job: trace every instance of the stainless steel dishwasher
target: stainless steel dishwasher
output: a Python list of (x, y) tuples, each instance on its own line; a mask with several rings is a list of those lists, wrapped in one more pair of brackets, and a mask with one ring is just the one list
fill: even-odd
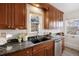
[(63, 37), (59, 34), (61, 33), (57, 33), (54, 37), (55, 43), (55, 48), (54, 55), (57, 56), (61, 56), (62, 54), (62, 42), (61, 37)]
[(62, 52), (62, 43), (61, 39), (56, 39), (55, 42), (55, 56), (61, 56)]

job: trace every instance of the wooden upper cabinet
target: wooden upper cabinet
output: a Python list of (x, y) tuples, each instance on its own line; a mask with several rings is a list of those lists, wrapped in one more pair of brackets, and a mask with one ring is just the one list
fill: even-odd
[(17, 3), (19, 4), (15, 4), (15, 23), (14, 24), (16, 28), (21, 29), (25, 29), (26, 27), (26, 10), (27, 12), (26, 8), (26, 4), (21, 4)]
[(2, 25), (6, 23), (6, 6), (4, 4), (0, 4), (0, 24), (2, 24)]
[[(26, 10), (27, 4), (21, 3), (0, 3), (0, 29), (17, 29), (15, 28), (20, 29), (26, 29), (27, 28), (27, 24), (26, 26), (27, 22), (27, 8)], [(61, 21), (59, 20), (63, 21), (63, 12), (62, 12), (56, 8), (50, 5), (51, 4), (43, 3), (38, 3), (39, 5), (38, 9), (39, 8), (40, 8), (44, 10), (44, 29), (49, 29), (49, 26), (52, 21), (52, 24), (53, 22), (52, 27), (54, 26), (54, 27), (58, 26), (57, 23), (58, 25), (57, 21)]]
[(54, 14), (55, 15), (54, 7), (50, 5), (49, 6), (48, 14), (49, 24), (49, 28), (47, 29), (50, 29), (54, 27), (54, 22), (55, 18)]
[(7, 17), (6, 8), (6, 4), (2, 4), (1, 2), (0, 7), (0, 29), (5, 29), (7, 26)]
[[(45, 15), (45, 24), (44, 22), (45, 26), (45, 29), (49, 29), (57, 28), (58, 30), (60, 22), (61, 21), (63, 21), (63, 12), (62, 12), (56, 8), (48, 4), (48, 8), (47, 13), (48, 11), (48, 16)], [(48, 19), (47, 21), (46, 23), (46, 19)], [(50, 27), (51, 27), (52, 28), (50, 28)]]
[(63, 21), (63, 14), (65, 13), (61, 12), (61, 21)]
[(16, 28), (15, 25), (15, 13), (16, 15), (15, 10), (15, 4), (10, 4), (11, 6), (11, 20), (9, 20), (11, 23), (11, 29), (15, 29)]
[(44, 11), (44, 29), (48, 29), (49, 27), (49, 17), (48, 13), (50, 13), (48, 11)]
[(13, 25), (14, 21), (15, 18), (14, 17), (15, 12), (14, 11), (14, 4), (8, 3), (6, 4), (7, 8), (6, 6), (7, 16), (7, 25), (8, 25), (6, 29), (13, 29), (14, 27), (14, 23)]
[(15, 28), (22, 29), (26, 29), (26, 10), (27, 12), (26, 8), (26, 4), (21, 3), (23, 4), (19, 3), (14, 4), (16, 3), (3, 3), (1, 4), (0, 5), (0, 29), (17, 29)]
[(39, 5), (42, 5), (40, 6), (44, 11), (44, 29), (49, 29), (58, 28), (59, 26), (59, 21), (62, 19), (63, 22), (63, 14), (62, 13), (64, 12), (62, 12), (53, 6), (49, 4), (45, 4), (47, 3), (43, 4), (45, 3)]

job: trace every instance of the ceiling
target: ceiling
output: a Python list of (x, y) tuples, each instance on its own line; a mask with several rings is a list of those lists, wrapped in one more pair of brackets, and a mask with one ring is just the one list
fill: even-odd
[(79, 3), (52, 3), (50, 4), (54, 6), (65, 13), (72, 12), (70, 11), (78, 10), (79, 8)]

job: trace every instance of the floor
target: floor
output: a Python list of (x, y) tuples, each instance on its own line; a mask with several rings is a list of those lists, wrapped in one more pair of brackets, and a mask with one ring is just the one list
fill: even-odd
[(79, 56), (79, 51), (73, 50), (75, 49), (68, 48), (66, 47), (63, 52), (62, 56)]

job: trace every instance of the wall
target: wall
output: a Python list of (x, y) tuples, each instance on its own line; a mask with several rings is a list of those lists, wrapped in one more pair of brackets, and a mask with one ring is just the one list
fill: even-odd
[(8, 38), (14, 35), (17, 35), (19, 33), (27, 33), (27, 30), (0, 30), (0, 37)]
[(65, 46), (75, 49), (79, 51), (79, 35), (68, 35), (66, 32), (67, 28), (66, 30), (67, 23), (65, 22), (68, 20), (73, 21), (71, 20), (79, 19), (79, 10), (74, 10), (76, 11), (70, 11), (72, 12), (65, 13), (64, 17), (64, 21), (65, 27), (64, 25), (65, 33)]

